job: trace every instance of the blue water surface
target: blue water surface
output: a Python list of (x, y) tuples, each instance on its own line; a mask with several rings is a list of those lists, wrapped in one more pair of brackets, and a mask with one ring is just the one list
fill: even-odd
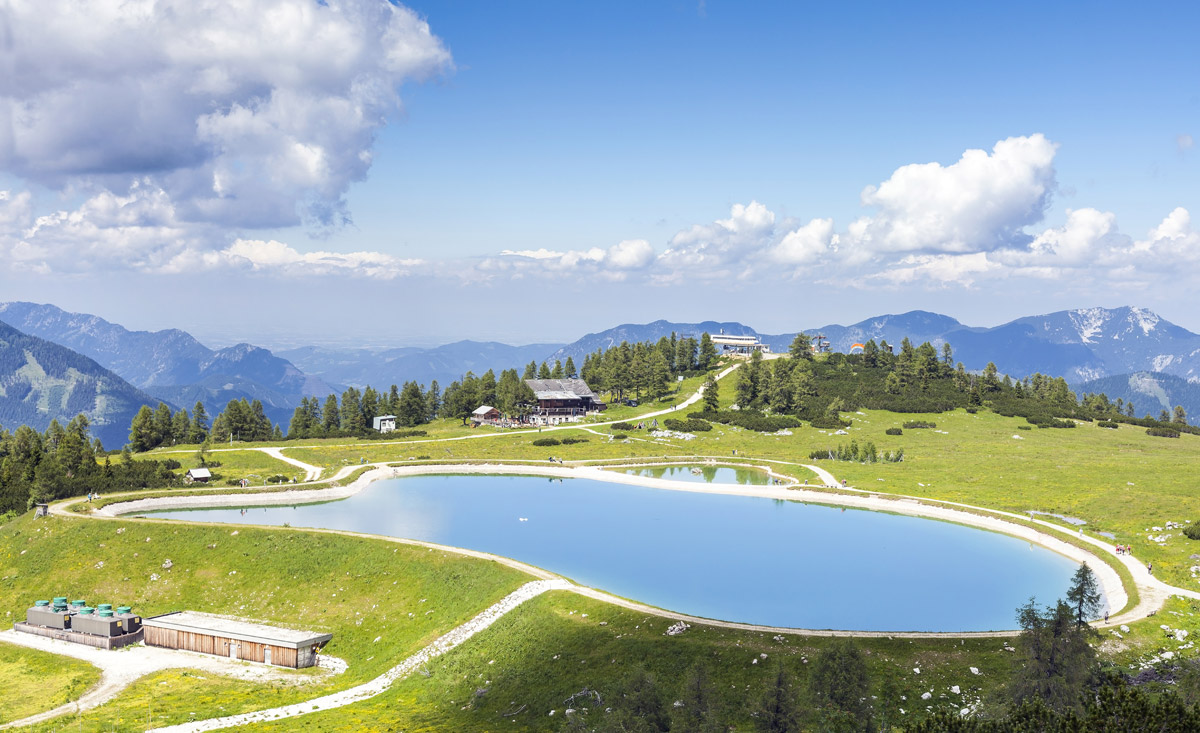
[(928, 519), (770, 499), (671, 491), (580, 479), (548, 479), (541, 476), (417, 476), (376, 482), (349, 499), (322, 504), (263, 508), (179, 510), (153, 514), (191, 520), (340, 529), (423, 540), (511, 557), (563, 575), (579, 583), (670, 610), (716, 619), (799, 628), (892, 631), (977, 631), (1015, 628), (1015, 608), (1033, 596), (1043, 605), (1062, 597), (1078, 564), (1047, 549), (1010, 536)]
[[(770, 483), (770, 477), (765, 471), (744, 468), (700, 465), (696, 466), (653, 466), (617, 469), (625, 473), (640, 476), (688, 482), (751, 485), (766, 485)], [(695, 467), (699, 472), (692, 472)]]

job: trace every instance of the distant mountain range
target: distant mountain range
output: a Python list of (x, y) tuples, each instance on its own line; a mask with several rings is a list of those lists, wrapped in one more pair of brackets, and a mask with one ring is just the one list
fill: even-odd
[[(948, 316), (922, 311), (878, 316), (847, 326), (833, 324), (804, 330), (811, 336), (824, 335), (834, 351), (848, 352), (854, 344), (873, 340), (897, 346), (907, 336), (915, 345), (927, 341), (940, 348), (943, 343), (950, 342), (957, 360), (970, 370), (979, 370), (994, 361), (1002, 372), (1021, 377), (1036, 372), (1063, 377), (1074, 384), (1101, 377), (1147, 371), (1171, 374), (1190, 381), (1200, 381), (1200, 336), (1168, 322), (1146, 309), (1124, 307), (1114, 309), (1090, 308), (1026, 317), (992, 328), (969, 327)], [(738, 322), (677, 323), (657, 321), (644, 325), (626, 324), (584, 337), (550, 355), (550, 359), (572, 356), (577, 362), (588, 353), (625, 341), (657, 340), (672, 333), (698, 335), (703, 332), (756, 335), (774, 351), (785, 351), (797, 334), (764, 334)]]
[(24, 423), (41, 432), (56, 418), (64, 426), (79, 413), (88, 414), (92, 435), (99, 438), (106, 448), (119, 448), (127, 442), (131, 420), (142, 405), (157, 406), (159, 400), (137, 389), (120, 377), (91, 359), (63, 346), (21, 332), (0, 321), (0, 425), (12, 431)]
[(426, 385), (437, 379), (443, 388), (469, 371), (478, 376), (491, 369), (498, 373), (504, 369), (521, 367), (532, 361), (541, 362), (561, 344), (538, 344), (514, 346), (493, 342), (461, 341), (433, 348), (404, 347), (385, 350), (351, 349), (336, 349), (308, 347), (279, 351), (278, 355), (287, 359), (304, 371), (329, 381), (359, 387), (369, 385), (379, 389), (387, 389), (390, 385), (413, 381)]
[[(407, 381), (450, 383), (469, 371), (477, 374), (571, 357), (581, 366), (586, 354), (624, 342), (653, 341), (671, 334), (699, 337), (703, 332), (756, 335), (776, 351), (786, 351), (796, 334), (763, 334), (742, 323), (710, 321), (683, 323), (660, 320), (645, 324), (625, 324), (587, 335), (570, 344), (536, 344), (513, 346), (492, 342), (462, 341), (433, 348), (337, 349), (310, 346), (273, 353), (247, 343), (213, 351), (182, 330), (132, 331), (93, 315), (66, 312), (52, 305), (0, 302), (0, 319), (10, 324), (7, 341), (21, 345), (7, 349), (0, 381), (6, 391), (0, 395), (0, 421), (10, 428), (19, 423), (48, 424), (52, 412), (92, 403), (98, 434), (110, 448), (124, 443), (129, 422), (121, 411), (162, 400), (179, 409), (201, 400), (214, 417), (230, 399), (261, 399), (268, 416), (285, 428), (302, 396), (322, 397), (342, 390), (341, 385), (387, 387)], [(849, 351), (853, 345), (872, 339), (898, 345), (906, 337), (915, 343), (951, 344), (957, 361), (976, 371), (993, 361), (1001, 371), (1019, 378), (1035, 372), (1066, 378), (1078, 392), (1101, 392), (1133, 402), (1141, 415), (1180, 403), (1196, 419), (1200, 415), (1200, 336), (1168, 322), (1146, 309), (1124, 307), (1081, 309), (1021, 318), (993, 328), (970, 327), (948, 316), (922, 311), (877, 316), (848, 326), (834, 324), (804, 330), (810, 336), (823, 335), (834, 351)], [(58, 373), (42, 364), (77, 363), (49, 346), (72, 349), (87, 367)], [(24, 354), (28, 349), (39, 366), (31, 366)]]

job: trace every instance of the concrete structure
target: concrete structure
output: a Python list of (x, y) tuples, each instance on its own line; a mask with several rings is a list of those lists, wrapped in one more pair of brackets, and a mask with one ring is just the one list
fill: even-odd
[(203, 613), (181, 611), (144, 619), (142, 623), (145, 643), (150, 646), (187, 650), (244, 660), (297, 668), (315, 666), (319, 649), (331, 640), (332, 635), (283, 628)]
[(582, 379), (528, 379), (524, 381), (534, 393), (537, 403), (528, 420), (537, 424), (552, 424), (578, 420), (590, 412), (595, 412), (606, 409), (606, 405), (596, 396)]
[(373, 429), (378, 432), (383, 433), (387, 433), (395, 431), (396, 427), (396, 415), (382, 415), (373, 418)]
[(749, 335), (737, 336), (722, 333), (711, 337), (712, 343), (721, 349), (723, 354), (748, 355), (755, 351), (760, 351), (764, 353), (770, 353), (769, 345), (762, 343), (757, 336)]
[(81, 600), (74, 601), (68, 606), (64, 597), (57, 597), (53, 602), (42, 600), (27, 610), (25, 622), (14, 623), (14, 630), (24, 633), (106, 649), (116, 649), (142, 640), (140, 617), (131, 613), (130, 607), (122, 607), (114, 612), (109, 604), (101, 604), (100, 609), (89, 607)]
[(194, 468), (189, 470), (188, 470), (184, 476), (184, 482), (187, 483), (199, 482), (206, 483), (211, 480), (212, 476), (210, 470), (206, 468)]

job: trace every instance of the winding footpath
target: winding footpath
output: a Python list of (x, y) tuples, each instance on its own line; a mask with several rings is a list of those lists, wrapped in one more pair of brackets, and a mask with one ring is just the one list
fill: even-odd
[[(284, 505), (326, 501), (352, 496), (376, 480), (423, 474), (533, 474), (564, 478), (583, 478), (669, 490), (750, 496), (860, 508), (950, 521), (1027, 539), (1080, 562), (1111, 556), (1128, 569), (1138, 592), (1138, 603), (1130, 607), (1129, 597), (1118, 572), (1106, 562), (1090, 563), (1112, 608), (1120, 610), (1103, 626), (1116, 626), (1142, 619), (1157, 611), (1172, 594), (1200, 600), (1200, 592), (1171, 586), (1157, 579), (1133, 556), (1115, 554), (1112, 544), (1037, 518), (973, 505), (841, 486), (834, 475), (819, 466), (773, 459), (753, 459), (753, 465), (718, 457), (687, 455), (634, 466), (695, 464), (699, 459), (713, 464), (762, 467), (782, 485), (756, 486), (687, 483), (618, 472), (619, 465), (568, 464), (542, 465), (514, 462), (397, 466), (382, 463), (344, 466), (326, 481), (336, 483), (365, 467), (369, 469), (348, 485), (306, 489), (299, 486), (280, 492), (151, 497), (111, 504), (93, 511), (91, 517), (111, 520), (156, 509)], [(758, 632), (824, 636), (911, 638), (1015, 637), (1018, 631), (968, 632), (878, 632), (783, 628), (706, 619), (660, 609), (575, 584), (548, 571), (506, 557), (425, 542), (337, 530), (317, 529), (308, 531), (362, 537), (428, 547), (499, 562), (537, 578), (369, 682), (301, 703), (228, 717), (178, 724), (158, 731), (205, 731), (288, 718), (341, 707), (374, 697), (433, 658), (456, 648), (526, 601), (553, 590), (570, 592), (635, 611), (687, 623)], [(77, 702), (7, 726), (26, 725), (107, 701), (142, 673), (132, 670), (123, 685), (102, 682)], [(315, 482), (324, 470), (285, 455), (281, 446), (217, 450), (257, 450), (305, 471), (305, 484)], [(512, 430), (437, 439), (375, 443), (385, 445), (496, 438), (533, 432)], [(774, 472), (770, 465), (807, 468), (822, 485), (800, 486), (792, 477)], [(627, 419), (641, 420), (669, 414), (700, 401), (704, 387), (676, 406)], [(82, 499), (71, 499), (51, 505), (52, 514), (79, 517), (67, 508)], [(597, 428), (614, 422), (550, 426), (542, 431)], [(139, 518), (141, 522), (204, 523)], [(722, 370), (717, 379), (728, 376), (738, 365)], [(194, 659), (177, 666), (201, 666)]]
[(300, 703), (243, 714), (181, 724), (155, 729), (164, 733), (195, 733), (300, 716), (339, 708), (377, 696), (387, 690), (394, 682), (407, 676), (432, 659), (457, 647), (481, 631), (485, 630), (511, 610), (549, 590), (562, 589), (570, 585), (563, 580), (538, 580), (525, 584), (466, 623), (452, 630), (378, 677), (351, 688)]

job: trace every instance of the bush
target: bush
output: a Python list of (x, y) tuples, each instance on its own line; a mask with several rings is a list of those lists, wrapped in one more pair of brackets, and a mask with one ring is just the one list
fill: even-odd
[(289, 481), (289, 477), (285, 476), (281, 474), (277, 474), (267, 478), (266, 481), (273, 484), (285, 483)]
[(560, 445), (560, 440), (552, 437), (545, 438), (540, 438), (532, 441), (532, 446), (544, 447)]
[(690, 418), (683, 420), (668, 418), (663, 421), (664, 426), (668, 429), (674, 431), (691, 433), (711, 431), (712, 427), (710, 423), (704, 420), (696, 418)]
[(790, 428), (800, 427), (804, 424), (800, 419), (790, 416), (767, 416), (752, 410), (729, 411), (706, 411), (689, 413), (688, 418), (698, 420), (733, 425), (754, 431), (768, 433)]
[(1032, 425), (1020, 425), (1016, 427), (1018, 430), (1029, 431), (1033, 429)]
[(1180, 438), (1180, 431), (1166, 427), (1151, 427), (1146, 430), (1147, 435), (1158, 437), (1176, 438)]
[(820, 415), (810, 420), (811, 427), (819, 429), (841, 429), (851, 427), (851, 422), (842, 420), (835, 416), (826, 414)]
[(587, 443), (589, 439), (578, 437), (565, 437), (557, 441), (563, 445), (570, 445), (582, 443)]
[(161, 462), (164, 468), (169, 470), (173, 470), (181, 468), (182, 464), (177, 460), (168, 458), (162, 461)]
[(904, 429), (932, 429), (937, 427), (936, 422), (915, 420), (917, 421), (908, 421), (902, 424)]
[(1200, 540), (1200, 521), (1199, 521), (1184, 528), (1183, 534), (1190, 539), (1196, 540)]
[(627, 433), (613, 433), (611, 437), (615, 440), (624, 440), (629, 437)]
[(1039, 416), (1035, 415), (1026, 418), (1028, 422), (1040, 428), (1075, 428), (1077, 424), (1071, 420), (1065, 420), (1047, 416)]
[(1103, 420), (1096, 423), (1097, 427), (1103, 428), (1116, 429), (1118, 428), (1119, 424), (1113, 421)]
[(888, 435), (902, 435), (904, 431), (900, 428), (893, 427), (886, 429), (885, 433)]
[(965, 408), (966, 412), (970, 414), (975, 414), (978, 412), (978, 408), (974, 406), (969, 406)]
[(636, 425), (626, 422), (617, 422), (612, 424), (611, 429), (621, 431), (630, 432), (636, 429)]

